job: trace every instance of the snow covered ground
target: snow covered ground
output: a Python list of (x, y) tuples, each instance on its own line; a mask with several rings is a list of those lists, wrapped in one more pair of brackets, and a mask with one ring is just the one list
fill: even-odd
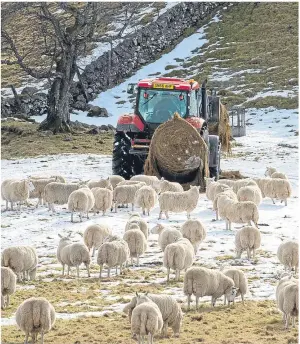
[[(207, 236), (197, 253), (196, 263), (208, 267), (220, 267), (224, 265), (232, 265), (242, 268), (247, 273), (250, 287), (246, 299), (274, 299), (275, 286), (278, 276), (283, 270), (276, 257), (276, 252), (280, 243), (285, 240), (298, 238), (299, 225), (298, 176), (298, 138), (295, 134), (298, 129), (298, 110), (278, 110), (271, 108), (262, 110), (252, 109), (247, 110), (247, 136), (236, 139), (238, 145), (234, 148), (232, 157), (223, 157), (222, 170), (239, 170), (247, 176), (263, 177), (266, 166), (272, 166), (287, 174), (292, 185), (293, 193), (286, 208), (277, 201), (274, 206), (270, 199), (265, 199), (259, 207), (260, 216), (259, 225), (262, 237), (262, 244), (255, 260), (248, 261), (243, 254), (242, 259), (235, 259), (234, 244), (234, 236), (237, 229), (243, 225), (233, 225), (233, 231), (226, 231), (224, 221), (215, 221), (211, 203), (202, 193), (197, 207), (191, 217), (201, 219), (206, 228)], [(113, 229), (113, 233), (122, 236), (130, 211), (124, 208), (118, 210), (117, 214), (109, 213), (105, 216), (96, 215), (82, 222), (70, 223), (70, 215), (64, 206), (56, 206), (57, 213), (53, 215), (43, 207), (35, 209), (33, 205), (29, 208), (22, 207), (21, 213), (9, 211), (2, 213), (1, 235), (2, 249), (12, 245), (34, 245), (40, 258), (38, 274), (44, 281), (50, 282), (55, 278), (61, 279), (61, 270), (57, 270), (59, 264), (53, 260), (59, 240), (58, 234), (73, 232), (73, 241), (81, 241), (82, 237), (77, 232), (83, 232), (88, 225), (95, 223), (109, 223)], [(31, 175), (52, 174), (57, 173), (65, 176), (68, 181), (73, 181), (103, 178), (111, 174), (111, 156), (63, 154), (55, 156), (43, 156), (29, 159), (2, 161), (2, 180), (9, 178), (21, 178)], [(146, 269), (156, 272), (152, 280), (134, 280), (135, 284), (140, 286), (158, 282), (164, 286), (164, 293), (175, 295), (177, 299), (183, 300), (182, 283), (174, 285), (167, 285), (165, 270), (161, 265), (162, 255), (157, 245), (157, 235), (150, 234), (148, 252), (140, 259), (141, 267), (131, 269)], [(157, 222), (179, 226), (186, 220), (185, 214), (171, 214), (170, 220), (157, 221), (159, 209), (157, 205), (149, 216), (144, 216), (151, 229)], [(117, 302), (112, 305), (104, 307), (103, 311), (121, 311), (121, 304)], [(70, 314), (61, 313), (57, 316), (61, 318), (79, 317), (87, 314), (81, 312)], [(2, 325), (14, 324), (14, 317), (1, 319)], [(101, 316), (103, 312), (93, 312), (95, 316)], [(116, 282), (112, 276), (112, 282), (107, 282), (108, 286)], [(97, 277), (98, 273), (92, 273), (92, 277)], [(18, 289), (25, 287), (19, 284)], [(131, 296), (124, 294), (125, 299)], [(96, 266), (95, 257), (92, 262)], [(31, 287), (29, 282), (25, 288)], [(5, 205), (2, 200), (2, 210)], [(86, 276), (86, 271), (81, 272)]]

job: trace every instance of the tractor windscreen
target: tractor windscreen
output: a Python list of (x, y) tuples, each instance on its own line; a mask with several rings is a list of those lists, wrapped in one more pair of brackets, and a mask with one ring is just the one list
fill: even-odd
[(172, 90), (163, 90), (142, 88), (139, 90), (138, 109), (139, 112), (146, 122), (153, 123), (163, 123), (172, 118), (175, 112), (176, 112), (183, 118), (187, 115), (187, 99), (188, 95), (187, 92), (178, 91)]

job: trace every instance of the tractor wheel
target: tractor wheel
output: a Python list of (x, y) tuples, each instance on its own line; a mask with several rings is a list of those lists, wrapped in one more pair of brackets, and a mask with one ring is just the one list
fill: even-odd
[(117, 132), (115, 135), (113, 150), (112, 164), (112, 168), (113, 174), (120, 175), (126, 179), (130, 179), (134, 175), (143, 173), (143, 169), (145, 160), (145, 157), (140, 157), (133, 155), (129, 153), (131, 145), (129, 137), (125, 133), (121, 132)]

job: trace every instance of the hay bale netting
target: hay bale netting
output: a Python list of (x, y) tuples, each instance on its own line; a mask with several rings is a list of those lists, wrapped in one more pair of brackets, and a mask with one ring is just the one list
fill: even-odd
[(231, 130), (229, 118), (229, 115), (225, 106), (226, 105), (220, 104), (220, 118), (218, 123), (209, 123), (208, 127), (209, 131), (209, 134), (213, 134), (219, 136), (221, 142), (221, 146), (223, 151), (229, 153), (231, 152), (231, 145), (230, 141), (231, 137)]
[(154, 175), (159, 178), (163, 177), (170, 181), (175, 181), (181, 183), (186, 190), (191, 185), (200, 185), (203, 190), (205, 188), (204, 177), (209, 176), (208, 155), (208, 148), (205, 142), (195, 128), (175, 113), (174, 118), (160, 125), (156, 130), (152, 138), (147, 159), (144, 168), (145, 175)]

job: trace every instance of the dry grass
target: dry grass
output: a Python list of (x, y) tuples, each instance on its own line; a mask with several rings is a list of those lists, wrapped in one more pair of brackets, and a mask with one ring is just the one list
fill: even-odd
[(27, 123), (23, 122), (10, 122), (10, 123), (2, 125), (1, 146), (2, 159), (14, 159), (30, 157), (34, 157), (40, 155), (50, 155), (64, 153), (70, 153), (85, 154), (89, 153), (96, 154), (102, 154), (106, 155), (112, 153), (113, 141), (114, 132), (109, 132), (93, 135), (81, 130), (77, 130), (72, 134), (60, 134), (54, 135), (50, 132), (37, 132), (38, 124)]
[[(240, 302), (231, 308), (220, 306), (213, 309), (209, 307), (201, 307), (199, 312), (192, 311), (185, 314), (180, 338), (173, 338), (171, 329), (168, 330), (169, 338), (165, 339), (155, 339), (161, 344), (194, 344), (198, 343), (215, 344), (293, 344), (298, 342), (298, 335), (296, 329), (284, 330), (280, 314), (274, 310), (275, 305), (273, 301), (263, 301), (259, 302), (249, 301), (243, 306)], [(92, 317), (69, 320), (57, 320), (55, 325), (51, 332), (45, 336), (45, 344), (75, 343), (128, 344), (137, 343), (130, 338), (130, 326), (127, 318), (124, 314), (116, 313), (111, 313), (98, 318)], [(22, 343), (24, 339), (23, 333), (14, 326), (4, 326), (2, 329), (2, 344)]]

